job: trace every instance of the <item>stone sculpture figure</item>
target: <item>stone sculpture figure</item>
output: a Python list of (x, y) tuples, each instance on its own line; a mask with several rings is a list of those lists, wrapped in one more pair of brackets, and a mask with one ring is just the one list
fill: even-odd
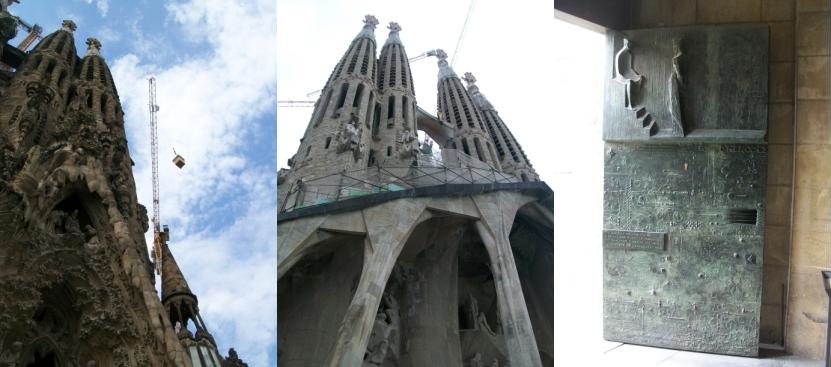
[(340, 144), (338, 150), (339, 153), (343, 152), (347, 150), (360, 150), (360, 128), (358, 124), (356, 119), (352, 119), (347, 123), (345, 124), (339, 140)]
[(470, 361), (470, 367), (484, 367), (484, 365), (482, 361), (482, 356), (478, 351)]
[(391, 326), (386, 320), (386, 314), (380, 311), (376, 315), (375, 323), (370, 336), (365, 356), (363, 363), (363, 367), (381, 366), (384, 362), (389, 345), (389, 338), (391, 330)]
[(672, 134), (675, 136), (684, 136), (683, 119), (683, 115), (680, 98), (681, 89), (683, 86), (683, 80), (680, 67), (680, 60), (683, 55), (681, 48), (681, 41), (676, 38), (673, 42), (673, 53), (671, 69), (671, 73), (668, 82), (668, 97), (667, 101), (672, 123)]
[(400, 337), (400, 307), (397, 301), (392, 294), (387, 294), (384, 298), (387, 307), (384, 312), (388, 318), (390, 327), (389, 340), (389, 348), (390, 358), (397, 360)]
[(623, 40), (623, 46), (617, 53), (615, 57), (614, 67), (615, 77), (613, 79), (624, 85), (624, 107), (630, 110), (634, 110), (634, 104), (632, 100), (633, 88), (633, 84), (638, 85), (643, 79), (642, 75), (637, 72), (634, 68), (633, 57), (629, 47), (629, 40), (625, 38)]

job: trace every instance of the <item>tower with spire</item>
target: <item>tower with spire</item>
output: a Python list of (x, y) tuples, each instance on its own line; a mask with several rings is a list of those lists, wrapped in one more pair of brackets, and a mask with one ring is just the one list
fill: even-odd
[(436, 55), (439, 67), (438, 78), (438, 112), (450, 125), (455, 127), (455, 135), (450, 144), (455, 149), (461, 150), (465, 154), (488, 164), (497, 170), (501, 170), (499, 161), (496, 157), (492, 144), (492, 140), (487, 131), (482, 117), (460, 79), (447, 61), (447, 54), (442, 50), (437, 50)]
[(380, 115), (372, 126), (373, 146), (372, 152), (373, 164), (390, 167), (407, 167), (417, 158), (418, 150), (418, 145), (416, 121), (416, 103), (412, 76), (407, 55), (399, 35), (401, 28), (397, 22), (389, 22), (389, 35), (381, 51), (378, 62), (379, 68), (377, 83), (380, 105)]
[[(19, 63), (8, 64), (12, 71), (0, 71), (0, 237), (0, 361), (3, 366), (148, 366), (207, 367), (244, 366), (234, 351), (233, 358), (221, 359), (199, 313), (196, 296), (191, 292), (167, 246), (162, 300), (155, 291), (155, 281), (144, 235), (149, 228), (146, 208), (138, 203), (124, 124), (124, 116), (114, 80), (102, 54), (102, 44), (95, 38), (86, 39), (87, 50), (82, 58), (77, 55), (74, 40), (75, 23), (66, 19), (61, 28), (43, 38), (28, 55), (3, 41), (3, 51), (24, 56)], [(196, 334), (177, 333), (176, 324), (185, 329), (194, 324)]]
[(499, 163), (503, 171), (520, 178), (524, 181), (539, 181), (539, 177), (519, 144), (493, 106), (481, 92), (476, 84), (476, 79), (472, 73), (466, 72), (462, 79), (466, 82), (468, 86), (467, 90), (473, 102), (484, 121), (493, 143), (496, 149)]

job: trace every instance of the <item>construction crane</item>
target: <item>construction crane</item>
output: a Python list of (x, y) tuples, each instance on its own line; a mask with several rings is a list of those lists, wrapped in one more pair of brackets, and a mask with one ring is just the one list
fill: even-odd
[(17, 48), (22, 51), (26, 51), (31, 45), (35, 40), (41, 40), (42, 28), (38, 24), (30, 25), (26, 22), (18, 17), (17, 20), (20, 27), (24, 29), (28, 33), (26, 37), (20, 42)]
[(313, 107), (316, 102), (311, 100), (282, 100), (278, 101), (278, 107)]
[(151, 156), (153, 195), (153, 215), (152, 219), (153, 225), (153, 259), (156, 273), (161, 275), (162, 259), (162, 244), (166, 242), (169, 238), (169, 230), (166, 225), (163, 232), (160, 227), (159, 190), (158, 159), (158, 143), (157, 114), (159, 107), (156, 102), (156, 85), (154, 77), (149, 77), (149, 121), (151, 132)]

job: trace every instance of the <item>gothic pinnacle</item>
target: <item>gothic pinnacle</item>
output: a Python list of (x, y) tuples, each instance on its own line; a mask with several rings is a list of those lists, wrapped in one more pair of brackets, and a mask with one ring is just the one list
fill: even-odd
[(366, 15), (363, 21), (364, 23), (363, 28), (356, 38), (362, 37), (366, 37), (374, 39), (374, 31), (376, 27), (379, 23), (376, 17), (372, 15)]
[(399, 37), (399, 33), (402, 29), (398, 23), (394, 22), (390, 22), (388, 27), (387, 27), (390, 31), (389, 35), (385, 43), (386, 44), (390, 44), (394, 43), (398, 44), (402, 44), (402, 43)]
[(70, 20), (63, 20), (61, 29), (66, 31), (72, 33), (77, 29), (77, 27), (74, 21)]
[(100, 41), (95, 38), (88, 38), (86, 42), (88, 48), (85, 56), (89, 56), (94, 55), (100, 56), (100, 53), (101, 45)]
[(445, 51), (441, 49), (437, 49), (435, 52), (435, 56), (439, 59), (438, 62), (439, 70), (438, 79), (441, 80), (445, 78), (452, 77), (458, 77), (454, 70), (450, 66), (446, 60), (448, 56)]

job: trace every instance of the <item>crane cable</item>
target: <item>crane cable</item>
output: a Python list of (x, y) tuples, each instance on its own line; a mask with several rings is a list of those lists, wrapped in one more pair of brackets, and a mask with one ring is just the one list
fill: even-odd
[(461, 47), (466, 31), (468, 25), (473, 12), (475, 6), (476, 0), (471, 0), (465, 20), (455, 47), (451, 61), (450, 65), (452, 68), (455, 64), (456, 57)]

